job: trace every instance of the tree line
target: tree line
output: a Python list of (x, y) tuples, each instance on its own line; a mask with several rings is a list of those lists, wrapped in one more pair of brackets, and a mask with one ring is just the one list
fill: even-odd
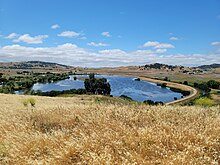
[(63, 80), (69, 78), (69, 74), (65, 73), (54, 73), (48, 72), (46, 73), (38, 73), (34, 74), (31, 76), (19, 76), (11, 77), (7, 78), (3, 77), (3, 74), (0, 74), (0, 85), (1, 85), (0, 89), (0, 93), (14, 93), (15, 91), (28, 90), (36, 83), (49, 83), (58, 81)]

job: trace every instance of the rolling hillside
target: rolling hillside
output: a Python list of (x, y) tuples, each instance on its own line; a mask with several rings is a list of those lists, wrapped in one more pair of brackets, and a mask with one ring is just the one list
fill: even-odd
[(25, 62), (14, 62), (4, 63), (0, 63), (0, 68), (7, 69), (46, 69), (44, 70), (49, 69), (64, 69), (73, 68), (70, 66), (68, 66), (60, 64), (47, 62), (37, 61), (29, 61)]
[(198, 68), (205, 69), (213, 69), (220, 68), (220, 64), (212, 64), (208, 65), (204, 65), (198, 66)]
[[(220, 143), (219, 139), (220, 127), (220, 118), (219, 107), (196, 107), (192, 106), (188, 107), (170, 106), (148, 106), (141, 104), (134, 104), (121, 99), (110, 98), (98, 96), (78, 96), (70, 98), (57, 98), (39, 97), (8, 95), (0, 94), (0, 164), (11, 164), (15, 165), (26, 164), (218, 164), (220, 159)], [(31, 106), (28, 101), (34, 105)]]

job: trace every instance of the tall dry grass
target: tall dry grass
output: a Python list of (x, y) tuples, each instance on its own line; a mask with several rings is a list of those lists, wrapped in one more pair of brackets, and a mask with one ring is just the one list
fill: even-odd
[(34, 110), (21, 104), (23, 100), (29, 97), (10, 95), (0, 95), (0, 164), (10, 164), (14, 165), (33, 164), (55, 164), (59, 165), (66, 164), (188, 164), (220, 164), (220, 107), (207, 108), (197, 107), (186, 107), (158, 106), (153, 107), (141, 105), (131, 104), (124, 105), (116, 103), (107, 104), (102, 102), (96, 103), (91, 96), (82, 96), (71, 98), (58, 98), (34, 97), (36, 104)]

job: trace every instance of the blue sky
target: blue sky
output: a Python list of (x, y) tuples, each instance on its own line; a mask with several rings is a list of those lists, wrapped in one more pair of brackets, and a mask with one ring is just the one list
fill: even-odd
[(139, 65), (157, 62), (172, 64), (193, 66), (197, 65), (215, 63), (220, 63), (220, 0), (125, 0), (40, 0), (0, 0), (0, 61), (16, 61), (39, 60), (55, 62), (71, 65), (95, 67), (104, 66)]

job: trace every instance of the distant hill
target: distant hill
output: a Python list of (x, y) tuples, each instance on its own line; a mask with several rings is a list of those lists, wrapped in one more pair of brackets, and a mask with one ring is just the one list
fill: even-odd
[(159, 63), (156, 63), (152, 64), (148, 64), (144, 66), (145, 68), (152, 69), (167, 69), (165, 68), (170, 69), (174, 69), (179, 67), (181, 66), (176, 66), (164, 64)]
[(0, 68), (7, 69), (68, 69), (73, 67), (61, 64), (48, 62), (36, 61), (29, 61), (25, 62), (16, 62), (0, 63)]
[(220, 68), (220, 64), (213, 64), (209, 65), (204, 65), (198, 66), (198, 68), (203, 69), (211, 69)]
[(220, 64), (215, 64), (217, 63), (208, 65), (203, 65), (196, 67), (187, 67), (176, 65), (172, 65), (157, 63), (153, 63), (155, 64), (148, 64), (143, 66), (144, 68), (149, 69), (175, 69), (179, 68), (182, 69), (180, 68), (184, 69), (182, 68), (201, 69), (211, 69), (220, 68)]

